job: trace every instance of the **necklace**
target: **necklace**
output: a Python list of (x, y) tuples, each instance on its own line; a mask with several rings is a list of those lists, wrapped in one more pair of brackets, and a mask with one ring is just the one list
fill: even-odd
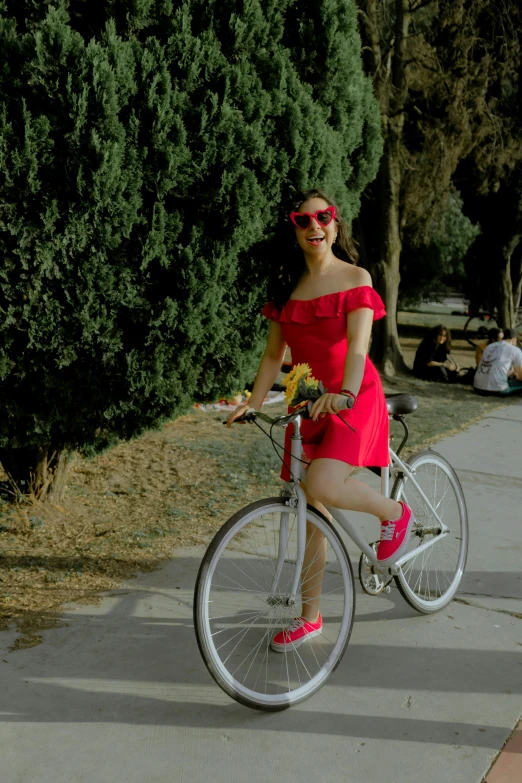
[(324, 276), (328, 270), (333, 264), (335, 260), (335, 258), (333, 258), (325, 268), (320, 271), (317, 272), (312, 275), (309, 273), (310, 277), (320, 276)]

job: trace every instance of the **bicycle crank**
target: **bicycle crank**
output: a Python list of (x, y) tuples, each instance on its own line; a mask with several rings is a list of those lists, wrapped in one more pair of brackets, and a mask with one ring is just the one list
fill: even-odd
[[(389, 585), (394, 576), (385, 575), (377, 570), (364, 553), (362, 553), (359, 562), (359, 577), (363, 591), (368, 594), (374, 596), (384, 592), (389, 593), (390, 589)], [(372, 548), (376, 553), (379, 541), (371, 543)]]

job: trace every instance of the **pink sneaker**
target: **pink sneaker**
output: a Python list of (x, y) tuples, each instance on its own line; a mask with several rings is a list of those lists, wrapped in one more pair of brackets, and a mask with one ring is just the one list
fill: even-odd
[(275, 635), (271, 642), (271, 649), (276, 652), (283, 652), (294, 649), (313, 637), (321, 634), (322, 626), (322, 618), (320, 614), (318, 620), (314, 623), (308, 621), (301, 617), (294, 618), (288, 627)]
[(387, 566), (395, 562), (406, 552), (409, 541), (411, 531), (414, 521), (414, 516), (410, 508), (403, 502), (399, 501), (403, 509), (403, 513), (399, 520), (395, 521), (383, 521), (381, 524), (381, 538), (377, 550), (377, 563), (382, 566)]

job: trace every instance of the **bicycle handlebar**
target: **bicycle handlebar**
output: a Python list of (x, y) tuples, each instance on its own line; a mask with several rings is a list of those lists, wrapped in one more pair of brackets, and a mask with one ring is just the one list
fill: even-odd
[[(266, 414), (251, 408), (242, 416), (231, 423), (239, 423), (251, 421), (258, 418), (271, 425), (276, 425), (285, 426), (299, 416), (306, 418), (310, 418), (310, 411), (313, 404), (311, 399), (307, 405), (297, 409), (290, 414), (274, 418), (272, 418)], [(349, 399), (346, 396), (338, 405), (338, 410), (345, 410), (349, 408)], [(222, 424), (226, 424), (225, 420)]]

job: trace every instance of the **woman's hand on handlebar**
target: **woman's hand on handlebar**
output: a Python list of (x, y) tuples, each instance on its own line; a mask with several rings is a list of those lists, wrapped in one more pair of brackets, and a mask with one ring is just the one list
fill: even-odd
[(330, 393), (325, 393), (318, 399), (314, 403), (310, 410), (310, 417), (315, 421), (320, 417), (318, 416), (324, 417), (327, 413), (332, 414), (337, 414), (342, 409), (346, 408), (346, 399), (345, 395)]
[(235, 410), (231, 412), (226, 421), (227, 428), (231, 427), (232, 423), (242, 416), (246, 414), (250, 407), (248, 402), (238, 406)]

